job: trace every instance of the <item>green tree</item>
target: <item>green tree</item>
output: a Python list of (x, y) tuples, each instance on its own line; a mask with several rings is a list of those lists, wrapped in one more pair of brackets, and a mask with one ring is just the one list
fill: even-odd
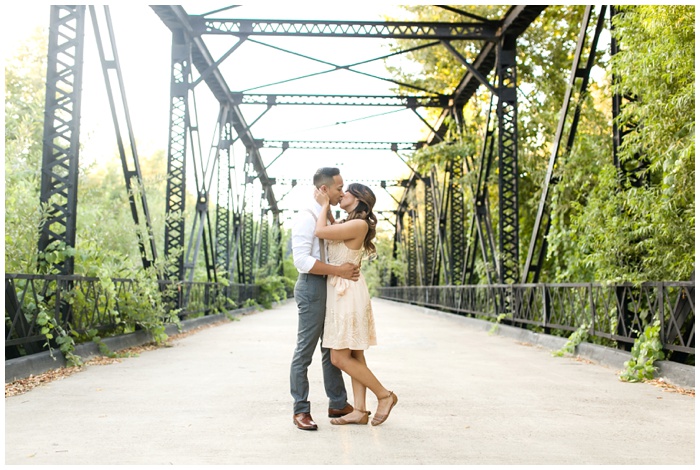
[[(560, 154), (554, 175), (557, 182), (551, 188), (549, 210), (552, 225), (548, 237), (549, 248), (541, 278), (544, 282), (676, 280), (688, 278), (694, 267), (694, 8), (690, 6), (626, 7), (616, 19), (615, 31), (623, 51), (612, 59), (601, 50), (597, 51), (596, 71), (607, 70), (608, 75), (591, 81), (582, 101), (582, 113), (573, 147), (568, 155)], [(571, 66), (584, 6), (548, 6), (518, 39), (518, 136), (521, 266), (526, 256)], [(434, 164), (443, 172), (445, 162), (454, 154), (473, 161), (482, 146), (489, 92), (481, 86), (464, 109), (465, 129), (459, 134), (452, 123), (447, 138), (454, 142), (415, 152), (412, 162), (423, 172)], [(465, 70), (444, 48), (434, 47), (413, 52), (408, 56), (417, 63), (412, 73), (392, 68), (397, 79), (407, 84), (396, 89), (400, 92), (423, 90), (450, 93)], [(626, 138), (619, 158), (625, 163), (641, 153), (648, 162), (648, 186), (638, 189), (621, 182), (613, 165), (611, 115), (611, 70), (621, 77), (620, 92), (638, 98), (624, 109), (620, 125), (642, 123)], [(406, 8), (418, 21), (457, 21), (465, 18), (432, 5)], [(506, 8), (501, 6), (462, 6), (458, 8), (486, 18), (501, 18)], [(488, 188), (494, 227), (498, 224), (498, 195), (494, 172)], [(469, 61), (481, 47), (479, 43), (455, 42), (455, 48)], [(465, 200), (469, 200), (473, 175), (466, 175), (464, 182)], [(397, 41), (396, 50), (418, 45), (417, 41)]]
[(5, 67), (5, 272), (26, 273), (36, 272), (38, 237), (42, 216), (42, 212), (39, 202), (39, 195), (41, 176), (43, 116), (45, 96), (46, 54), (48, 41), (45, 30), (37, 30), (17, 51), (14, 56), (8, 57)]
[[(521, 264), (524, 263), (541, 195), (541, 184), (544, 179), (569, 74), (584, 6), (550, 6), (534, 20), (533, 24), (519, 37), (517, 48), (518, 61), (518, 153), (520, 175), (519, 182)], [(476, 168), (485, 137), (485, 127), (491, 94), (485, 87), (480, 87), (464, 107), (464, 127), (460, 133), (451, 122), (447, 136), (448, 144), (441, 144), (416, 152), (412, 160), (423, 172), (434, 163), (443, 172), (445, 162), (457, 154), (468, 160), (472, 169)], [(418, 62), (419, 72), (414, 74), (396, 73), (400, 80), (417, 84), (432, 91), (451, 92), (467, 70), (444, 48), (434, 47), (413, 53), (409, 57)], [(592, 159), (601, 159), (606, 137), (599, 132), (609, 119), (590, 103), (605, 98), (605, 90), (593, 83), (594, 93), (586, 97), (588, 105), (579, 126), (579, 134), (589, 135), (588, 139), (579, 139), (577, 146), (577, 158), (568, 158), (578, 167), (588, 167)], [(580, 185), (578, 181), (572, 181), (570, 185), (563, 185), (556, 193), (556, 202), (552, 205), (553, 221), (568, 221), (571, 217), (571, 200), (582, 198), (581, 191), (590, 185)], [(464, 21), (464, 17), (436, 7), (410, 7), (417, 20)], [(459, 9), (490, 19), (500, 19), (508, 8), (504, 6), (482, 6), (462, 5)], [(496, 171), (492, 171), (488, 185), (491, 214), (495, 231), (498, 226), (498, 188)], [(557, 272), (564, 271), (569, 264), (566, 257), (550, 257), (545, 268), (545, 279), (552, 281)], [(479, 41), (454, 42), (455, 49), (468, 60), (473, 59), (483, 46)], [(473, 208), (469, 206), (476, 177), (475, 173), (468, 173), (463, 182), (467, 207), (467, 218), (471, 217)], [(557, 255), (572, 248), (558, 233)], [(399, 41), (396, 48), (416, 45), (409, 42)], [(568, 162), (560, 162), (557, 172), (562, 173)], [(493, 72), (488, 78), (491, 83), (497, 83)], [(482, 274), (481, 283), (487, 279)]]
[(632, 127), (633, 131), (625, 135), (619, 158), (623, 165), (641, 155), (648, 165), (644, 173), (647, 184), (640, 187), (633, 186), (610, 164), (602, 166), (601, 179), (573, 224), (580, 234), (579, 241), (585, 263), (593, 268), (596, 279), (627, 281), (687, 280), (694, 270), (695, 180), (695, 135), (694, 126), (695, 106), (695, 10), (693, 6), (626, 6), (615, 19), (615, 33), (622, 50), (612, 58), (612, 68), (621, 78), (617, 89), (621, 94), (637, 98), (624, 106), (620, 119), (621, 127)]

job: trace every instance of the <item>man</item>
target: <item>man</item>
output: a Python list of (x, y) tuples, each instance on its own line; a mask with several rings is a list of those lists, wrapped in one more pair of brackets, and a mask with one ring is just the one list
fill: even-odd
[[(326, 306), (326, 275), (334, 275), (355, 281), (359, 280), (359, 267), (350, 263), (339, 266), (326, 264), (324, 242), (314, 235), (317, 217), (327, 217), (327, 214), (320, 214), (321, 208), (310, 193), (310, 208), (300, 210), (292, 229), (292, 247), (294, 264), (299, 273), (294, 293), (298, 309), (298, 326), (297, 343), (292, 361), (290, 377), (291, 393), (294, 400), (294, 412), (293, 421), (296, 427), (302, 430), (317, 430), (317, 426), (310, 414), (308, 370), (316, 346), (322, 337)], [(324, 385), (329, 401), (328, 417), (341, 417), (353, 411), (353, 407), (347, 403), (347, 394), (341, 371), (331, 363), (329, 349), (321, 347)], [(343, 181), (338, 168), (320, 168), (314, 176), (313, 183), (318, 189), (328, 194), (332, 205), (337, 205), (343, 196)]]

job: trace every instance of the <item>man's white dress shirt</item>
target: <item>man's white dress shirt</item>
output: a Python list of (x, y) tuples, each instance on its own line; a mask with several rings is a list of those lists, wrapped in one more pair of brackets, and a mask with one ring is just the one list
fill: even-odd
[(292, 242), (293, 262), (299, 273), (308, 273), (313, 267), (317, 259), (325, 263), (325, 260), (321, 260), (319, 238), (314, 235), (316, 222), (309, 210), (319, 217), (322, 207), (314, 200), (312, 205), (298, 212), (292, 228)]

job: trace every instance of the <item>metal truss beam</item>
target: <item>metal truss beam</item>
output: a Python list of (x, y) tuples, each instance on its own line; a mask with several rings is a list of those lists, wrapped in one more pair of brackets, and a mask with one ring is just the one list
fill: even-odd
[[(353, 181), (371, 187), (379, 187), (384, 188), (392, 186), (402, 186), (402, 182), (399, 180), (375, 180), (353, 179)], [(301, 185), (312, 185), (313, 182), (311, 178), (298, 178), (294, 179), (290, 178), (274, 178), (275, 184), (280, 185), (292, 186)]]
[(170, 111), (168, 156), (166, 190), (166, 219), (164, 237), (164, 247), (166, 262), (166, 277), (175, 281), (184, 280), (184, 263), (185, 223), (184, 216), (186, 189), (186, 165), (189, 94), (189, 88), (188, 84), (191, 76), (191, 64), (190, 55), (191, 43), (180, 29), (173, 31), (170, 94)]
[(263, 209), (261, 213), (259, 233), (257, 260), (256, 266), (259, 268), (263, 268), (268, 264), (269, 250), (269, 223), (267, 215), (267, 211)]
[(437, 22), (380, 22), (346, 21), (288, 20), (253, 19), (217, 19), (191, 15), (190, 20), (197, 34), (235, 35), (240, 37), (257, 36), (286, 36), (373, 38), (472, 40), (494, 41), (497, 36), (498, 21), (490, 21), (453, 23)]
[[(242, 234), (241, 239), (241, 271), (242, 277), (240, 283), (249, 284), (253, 282), (253, 274), (255, 250), (255, 243), (256, 239), (254, 231), (254, 225), (252, 209), (253, 198), (252, 189), (247, 187), (244, 196), (244, 205), (241, 216), (242, 218), (241, 230)], [(248, 177), (248, 171), (245, 176)]]
[[(43, 151), (40, 196), (40, 202), (47, 207), (47, 217), (40, 229), (38, 248), (40, 253), (75, 246), (76, 236), (80, 117), (83, 69), (85, 6), (69, 6), (57, 5), (51, 6), (50, 19), (43, 140)], [(69, 256), (55, 264), (60, 274), (69, 275), (74, 273), (74, 256)]]
[(422, 96), (380, 95), (324, 95), (302, 94), (253, 94), (236, 92), (232, 94), (234, 103), (241, 105), (264, 105), (268, 106), (283, 105), (305, 105), (354, 106), (383, 106), (404, 107), (412, 109), (423, 107), (431, 107), (444, 108), (453, 104), (449, 95)]
[(218, 273), (224, 274), (229, 272), (231, 261), (231, 219), (233, 192), (231, 177), (232, 147), (233, 140), (232, 127), (228, 118), (228, 112), (224, 112), (225, 119), (220, 128), (220, 142), (218, 148), (219, 155), (217, 159), (217, 188), (215, 234), (216, 247), (215, 251), (216, 257), (215, 265)]
[[(139, 250), (144, 268), (148, 268), (157, 260), (157, 250), (140, 165), (127, 102), (125, 94), (125, 89), (108, 6), (104, 6), (105, 20), (109, 41), (104, 41), (99, 27), (96, 9), (93, 5), (89, 6), (107, 91), (123, 172), (127, 193), (132, 215), (136, 228)], [(115, 95), (120, 98), (121, 106), (117, 107), (115, 103)], [(119, 122), (124, 122), (126, 126), (125, 136)], [(124, 140), (128, 140), (129, 146), (129, 153), (125, 147)], [(121, 112), (121, 119), (117, 116)], [(113, 81), (111, 74), (115, 76)]]
[[(597, 43), (601, 33), (605, 19), (606, 5), (601, 5), (594, 33), (588, 44), (588, 27), (591, 19), (593, 7), (587, 6), (583, 16), (575, 54), (562, 107), (560, 111), (558, 124), (543, 186), (538, 210), (522, 275), (521, 283), (538, 283), (547, 250), (547, 238), (550, 226), (549, 201), (549, 194), (551, 186), (555, 184), (554, 169), (560, 154), (564, 157), (568, 156), (573, 146), (582, 105), (588, 85), (591, 70), (594, 64), (597, 48)], [(573, 113), (571, 116), (569, 110), (577, 81), (579, 82), (578, 91)], [(568, 134), (563, 151), (560, 151), (563, 135), (568, 127)], [(584, 57), (585, 48), (588, 50), (588, 56)], [(543, 222), (546, 218), (546, 222), (543, 228)]]
[(438, 281), (437, 276), (439, 266), (437, 257), (438, 257), (436, 230), (437, 221), (436, 218), (436, 203), (433, 185), (430, 177), (423, 178), (424, 188), (424, 216), (425, 226), (424, 243), (425, 247), (424, 254), (425, 277), (423, 281), (423, 285), (436, 285)]
[[(486, 42), (481, 50), (472, 63), (472, 67), (467, 70), (452, 94), (453, 100), (453, 105), (443, 110), (433, 126), (436, 132), (430, 134), (426, 140), (429, 146), (439, 142), (444, 135), (447, 129), (445, 122), (447, 117), (462, 109), (482, 83), (479, 77), (487, 77), (493, 69), (496, 63), (496, 42)], [(501, 38), (507, 34), (519, 37), (546, 7), (545, 5), (517, 5), (510, 8), (501, 22), (497, 30), (497, 37)]]
[[(448, 195), (447, 180), (445, 180), (441, 189), (436, 165), (432, 165), (429, 178), (432, 195), (432, 203), (434, 208), (436, 228), (435, 251), (435, 257), (431, 261), (433, 269), (433, 274), (428, 285), (439, 285), (443, 279), (449, 279), (452, 260), (447, 233), (447, 219), (449, 199)], [(429, 265), (425, 265), (427, 270)]]
[[(404, 214), (402, 213), (396, 212), (395, 215), (394, 233), (392, 247), (392, 259), (396, 261), (399, 256), (399, 246), (402, 245), (401, 240), (403, 232), (403, 222)], [(390, 268), (390, 277), (389, 282), (392, 287), (398, 286), (398, 278), (394, 270)]]
[(518, 175), (517, 95), (516, 36), (506, 35), (498, 46), (497, 60), (498, 92), (497, 112), (498, 120), (499, 188), (499, 258), (501, 283), (515, 283), (519, 281), (519, 230), (518, 197)]
[[(485, 190), (477, 193), (484, 197), (477, 197), (474, 201), (477, 210), (470, 232), (477, 236), (489, 275), (493, 272), (497, 277), (494, 282), (517, 282), (518, 263), (517, 192), (517, 102), (515, 94), (515, 41), (546, 7), (538, 5), (514, 5), (499, 23), (496, 33), (497, 41), (487, 41), (471, 64), (466, 64), (464, 59), (459, 60), (468, 68), (452, 95), (452, 104), (443, 110), (428, 134), (425, 145), (434, 145), (443, 141), (447, 130), (447, 117), (455, 116), (458, 121), (464, 106), (480, 86), (484, 86), (491, 71), (496, 67), (498, 84), (489, 88), (497, 93), (499, 112), (499, 159), (501, 180), (499, 185), (500, 237), (500, 262), (493, 270), (488, 268), (491, 262), (495, 263), (496, 253), (490, 221), (488, 210), (488, 194)], [(474, 262), (476, 258), (476, 247), (473, 242), (468, 253), (459, 253), (462, 258), (452, 271), (460, 279), (449, 277), (454, 282), (463, 282), (467, 279), (474, 280)], [(419, 176), (415, 173), (409, 181), (399, 204), (399, 211), (408, 209), (409, 194)], [(460, 232), (464, 239), (464, 213), (460, 216), (459, 211), (453, 214), (450, 207), (450, 225), (463, 227)], [(504, 39), (506, 43), (506, 56), (502, 54)], [(508, 268), (506, 277), (501, 274), (504, 267)], [(443, 42), (451, 50), (450, 43)], [(502, 249), (506, 249), (505, 259)], [(507, 172), (504, 179), (503, 171)]]
[(407, 278), (407, 284), (410, 286), (414, 286), (419, 285), (420, 278), (418, 262), (418, 257), (419, 257), (417, 245), (418, 244), (415, 223), (415, 214), (413, 210), (407, 212), (407, 221), (406, 230), (407, 234), (405, 246), (406, 250), (408, 275)]
[(243, 229), (242, 222), (243, 219), (242, 210), (233, 213), (233, 228), (231, 234), (230, 246), (232, 246), (229, 270), (229, 281), (231, 284), (236, 283), (243, 283), (244, 277), (243, 273), (242, 258)]
[(376, 150), (399, 151), (410, 151), (419, 149), (423, 146), (423, 142), (372, 142), (350, 141), (289, 141), (260, 139), (255, 141), (258, 148), (281, 148), (285, 150), (290, 149), (315, 149), (324, 150), (328, 149), (349, 150)]
[(215, 248), (212, 234), (210, 216), (208, 209), (209, 201), (209, 197), (207, 193), (203, 191), (199, 193), (196, 208), (196, 213), (193, 222), (184, 265), (185, 271), (185, 276), (189, 282), (194, 282), (194, 273), (197, 263), (199, 252), (203, 249), (205, 256), (205, 266), (207, 273), (207, 282), (217, 282), (218, 277), (215, 267)]
[(275, 262), (276, 268), (277, 266), (276, 274), (283, 276), (284, 274), (284, 249), (282, 243), (282, 228), (279, 213), (273, 215), (272, 237), (276, 244)]
[(471, 185), (473, 213), (469, 233), (470, 241), (465, 259), (465, 283), (470, 284), (477, 282), (475, 267), (476, 256), (479, 251), (483, 260), (488, 284), (492, 284), (501, 277), (498, 273), (499, 266), (496, 259), (496, 244), (491, 220), (487, 181), (491, 171), (491, 167), (494, 159), (495, 131), (492, 126), (493, 95), (492, 97), (485, 127), (484, 139), (479, 162), (476, 168), (469, 164), (469, 160), (465, 160), (467, 172), (477, 171), (478, 178), (476, 182)]
[(455, 155), (449, 163), (449, 184), (448, 188), (450, 225), (449, 230), (450, 235), (451, 257), (450, 263), (451, 267), (450, 277), (447, 281), (452, 285), (462, 285), (464, 282), (464, 275), (463, 270), (465, 262), (466, 243), (464, 230), (465, 222), (464, 194), (461, 186), (464, 173), (463, 169), (464, 167), (463, 157), (459, 155)]
[[(250, 153), (255, 171), (263, 187), (269, 187), (271, 184), (261, 157), (255, 145), (255, 140), (245, 119), (237, 104), (233, 102), (230, 89), (216, 63), (201, 37), (197, 28), (193, 27), (192, 21), (196, 22), (199, 17), (191, 17), (181, 6), (171, 5), (152, 5), (151, 7), (167, 27), (173, 32), (180, 31), (191, 39), (193, 44), (192, 53), (192, 63), (201, 75), (211, 92), (221, 105), (230, 105), (232, 112), (232, 125), (240, 139)], [(280, 212), (273, 191), (266, 191), (269, 208), (275, 213)]]

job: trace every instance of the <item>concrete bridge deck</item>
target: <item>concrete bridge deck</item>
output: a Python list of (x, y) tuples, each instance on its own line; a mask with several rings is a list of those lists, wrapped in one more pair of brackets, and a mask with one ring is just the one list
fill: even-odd
[[(288, 380), (290, 363), (296, 335), (296, 309), (293, 301), (194, 333), (172, 342), (172, 347), (160, 348), (113, 364), (90, 366), (78, 373), (5, 400), (5, 464), (177, 465), (304, 464), (531, 464), (681, 464), (695, 464), (695, 419), (694, 396), (671, 392), (647, 383), (633, 384), (618, 381), (616, 369), (571, 358), (553, 357), (548, 349), (487, 332), (458, 317), (431, 312), (422, 308), (374, 299), (379, 345), (367, 351), (368, 364), (380, 380), (400, 398), (388, 421), (381, 426), (333, 426), (327, 421), (318, 352), (310, 371), (312, 413), (320, 428), (315, 432), (298, 431), (293, 425)], [(370, 392), (368, 404), (373, 411), (377, 405)]]

